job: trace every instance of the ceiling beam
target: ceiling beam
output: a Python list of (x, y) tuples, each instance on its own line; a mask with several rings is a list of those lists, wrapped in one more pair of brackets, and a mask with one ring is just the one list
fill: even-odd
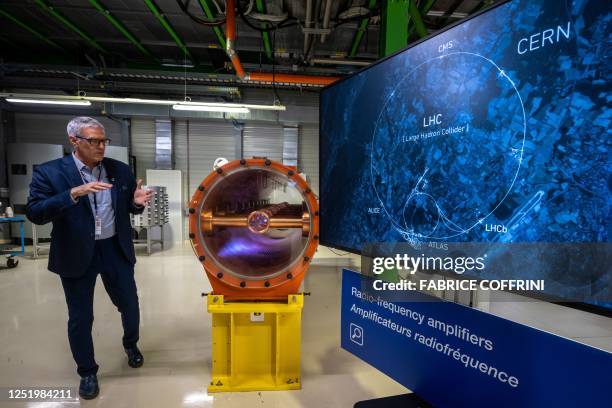
[[(490, 5), (496, 2), (496, 0), (483, 0), (478, 3), (470, 12), (454, 12), (450, 17), (454, 19), (459, 19), (464, 18), (469, 15), (480, 9)], [(109, 8), (109, 11), (116, 16), (122, 15), (145, 16), (149, 14), (149, 10), (137, 10)], [(70, 4), (54, 5), (55, 10), (67, 10), (81, 12), (86, 12), (90, 10), (90, 7)], [(16, 1), (12, 0), (2, 0), (2, 4), (9, 7), (13, 6), (20, 7), (23, 5), (23, 0)], [(434, 10), (427, 13), (420, 12), (422, 15), (426, 15), (430, 17), (440, 17), (446, 12), (441, 10)], [(164, 15), (168, 18), (180, 18), (185, 16), (184, 13), (168, 12), (164, 12)], [(341, 26), (344, 29), (355, 28), (359, 25), (355, 23), (346, 23)], [(369, 28), (375, 28), (378, 26), (373, 26)]]
[[(408, 11), (410, 16), (410, 20), (408, 24), (414, 29), (419, 37), (422, 38), (428, 35), (428, 32), (423, 20), (421, 13), (414, 0), (409, 0), (409, 4)], [(432, 3), (434, 1), (428, 1)]]
[[(421, 16), (426, 15), (430, 16), (429, 15), (431, 8), (433, 7), (437, 0), (426, 0), (426, 1), (422, 3), (421, 7), (419, 7), (418, 12), (419, 12)], [(412, 20), (409, 23), (408, 36), (410, 39), (410, 37), (415, 30), (415, 25)], [(423, 36), (418, 35), (421, 37)]]
[[(239, 84), (243, 86), (259, 85), (260, 82), (265, 85), (263, 81), (239, 81), (235, 75), (231, 74), (210, 73), (189, 71), (189, 72), (142, 68), (109, 68), (102, 73), (98, 73), (90, 67), (67, 65), (55, 65), (41, 64), (35, 65), (31, 63), (6, 63), (0, 66), (0, 76), (4, 73), (5, 77), (18, 75), (23, 76), (40, 77), (44, 76), (51, 77), (73, 77), (75, 73), (95, 77), (100, 80), (114, 81), (120, 79), (131, 81), (177, 82), (183, 84), (185, 80), (191, 83), (205, 83), (217, 86), (221, 84), (225, 85), (230, 84)], [(299, 73), (306, 75), (316, 75), (333, 73), (337, 70), (318, 68), (306, 68)], [(281, 67), (277, 66), (278, 74), (293, 73), (291, 67), (285, 66)], [(291, 87), (299, 88), (299, 85), (287, 84)], [(260, 67), (257, 63), (251, 67)], [(0, 78), (0, 88), (3, 82)], [(251, 65), (246, 65), (250, 69)]]
[[(367, 17), (362, 19), (361, 20), (351, 46), (348, 56), (353, 58), (357, 53), (358, 49), (362, 39), (367, 29), (371, 17)], [(368, 7), (370, 11), (376, 6), (377, 0), (369, 0)]]
[[(140, 42), (145, 46), (150, 47), (170, 47), (175, 48), (177, 44), (173, 41), (153, 40), (144, 40)], [(203, 43), (186, 42), (186, 46), (190, 49), (211, 49), (220, 50), (218, 43), (201, 42)], [(106, 46), (112, 49), (114, 45), (125, 45), (130, 44), (130, 41), (124, 38), (108, 38), (98, 40)], [(236, 51), (261, 52), (261, 47), (257, 45), (242, 44), (236, 47)], [(324, 50), (315, 51), (314, 57), (344, 57), (344, 55), (336, 52)], [(299, 54), (302, 49), (294, 48), (292, 49), (287, 49), (282, 52), (276, 52), (277, 58), (289, 58), (289, 54)], [(369, 53), (361, 52), (360, 56), (364, 59), (378, 59), (378, 55), (374, 53)], [(64, 36), (50, 36), (49, 39), (59, 41), (69, 41), (73, 38)], [(14, 35), (10, 38), (17, 40), (21, 38), (26, 38), (26, 36), (18, 36)]]
[(468, 15), (470, 15), (484, 8), (493, 4), (497, 0), (482, 0), (473, 8), (468, 12)]
[(381, 57), (387, 56), (406, 47), (408, 43), (408, 34), (409, 12), (416, 10), (417, 15), (418, 11), (414, 5), (414, 0), (395, 0), (382, 3), (380, 39), (379, 53)]
[(143, 0), (149, 9), (158, 20), (163, 27), (169, 34), (173, 39), (178, 46), (183, 52), (185, 56), (190, 58), (191, 62), (195, 64), (196, 62), (183, 41), (159, 8), (154, 2), (153, 0)]
[(149, 50), (146, 49), (141, 43), (125, 26), (125, 25), (114, 16), (107, 7), (97, 0), (89, 0), (92, 5), (125, 37), (137, 48), (143, 53), (152, 59), (158, 62), (157, 58), (154, 57)]
[(444, 27), (448, 22), (452, 16), (453, 14), (459, 7), (463, 2), (463, 0), (455, 0), (453, 4), (447, 9), (441, 18), (443, 19), (440, 24), (440, 27)]
[[(168, 83), (160, 81), (138, 82), (100, 80), (94, 79), (79, 82), (79, 89), (91, 92), (103, 92), (110, 93), (119, 92), (135, 94), (161, 94), (184, 95), (184, 84), (178, 83)], [(23, 89), (53, 90), (58, 88), (69, 89), (76, 89), (76, 82), (72, 79), (58, 77), (54, 78), (45, 77), (15, 76), (2, 78), (2, 84), (4, 88)], [(190, 83), (188, 89), (190, 95), (205, 96), (215, 96), (240, 97), (240, 91), (238, 87), (216, 86), (194, 84)]]
[(38, 31), (16, 17), (12, 15), (0, 7), (0, 15), (10, 20), (14, 23), (26, 30), (47, 44), (59, 50), (65, 51), (61, 46), (47, 38), (47, 36)]
[(35, 0), (35, 2), (40, 8), (44, 10), (50, 14), (61, 23), (66, 27), (77, 34), (87, 42), (91, 46), (101, 52), (107, 53), (107, 50), (102, 47), (94, 38), (85, 32), (76, 25), (57, 10), (50, 4), (45, 0)]
[(12, 48), (13, 48), (18, 51), (23, 51), (23, 47), (20, 46), (14, 43), (8, 39), (4, 37), (0, 36), (0, 41), (5, 44)]
[[(199, 0), (199, 3), (205, 15), (209, 19), (214, 19), (214, 16), (208, 0)], [(220, 27), (214, 25), (213, 30), (221, 46), (222, 50), (226, 50), (226, 44), (225, 37)]]
[[(272, 50), (269, 33), (267, 32), (261, 32), (262, 39), (267, 57), (271, 60), (273, 59), (273, 55)], [(265, 5), (264, 0), (256, 0), (256, 8), (259, 13), (266, 13), (266, 9)], [(266, 23), (260, 23), (260, 28), (265, 29), (266, 27)]]

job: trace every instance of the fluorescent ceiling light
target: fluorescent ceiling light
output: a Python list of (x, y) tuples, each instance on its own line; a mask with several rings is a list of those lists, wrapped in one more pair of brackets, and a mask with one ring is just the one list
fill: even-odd
[(171, 67), (188, 68), (192, 68), (196, 67), (194, 65), (189, 63), (185, 64), (169, 63), (162, 63), (161, 65), (165, 67)]
[(88, 100), (67, 100), (45, 99), (32, 99), (10, 98), (6, 98), (6, 101), (12, 103), (38, 104), (61, 105), (86, 106), (90, 106), (91, 102)]
[(173, 110), (192, 111), (216, 112), (237, 113), (249, 113), (250, 111), (247, 107), (237, 106), (226, 106), (195, 104), (184, 103), (182, 104), (177, 104), (173, 105)]
[[(92, 102), (106, 102), (128, 104), (140, 104), (170, 106), (178, 105), (192, 107), (208, 107), (209, 109), (200, 108), (196, 109), (178, 108), (178, 110), (190, 110), (232, 112), (241, 112), (246, 113), (253, 110), (286, 111), (285, 105), (276, 104), (266, 105), (242, 103), (195, 102), (188, 102), (181, 100), (148, 99), (134, 98), (125, 98), (101, 96), (80, 96), (60, 95), (38, 94), (16, 93), (10, 93), (0, 92), (0, 98), (6, 98), (7, 101), (25, 100), (25, 103), (36, 103), (41, 100), (50, 101), (45, 103), (77, 105), (89, 106)], [(231, 108), (239, 108), (238, 110), (230, 109)], [(210, 109), (212, 108), (222, 108), (220, 109)]]

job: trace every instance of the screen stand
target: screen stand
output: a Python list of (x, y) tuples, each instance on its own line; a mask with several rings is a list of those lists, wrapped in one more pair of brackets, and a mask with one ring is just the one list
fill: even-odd
[(353, 408), (433, 408), (433, 406), (429, 404), (413, 393), (405, 394), (362, 401), (355, 403)]

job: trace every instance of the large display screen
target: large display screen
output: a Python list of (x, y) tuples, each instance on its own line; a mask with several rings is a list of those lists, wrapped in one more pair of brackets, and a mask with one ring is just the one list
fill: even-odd
[[(359, 253), (367, 242), (487, 242), (608, 243), (610, 230), (611, 149), (612, 96), (609, 91), (612, 11), (609, 0), (514, 0), (497, 6), (324, 89), (320, 101), (320, 157), (321, 243)], [(610, 286), (610, 264), (582, 283)]]

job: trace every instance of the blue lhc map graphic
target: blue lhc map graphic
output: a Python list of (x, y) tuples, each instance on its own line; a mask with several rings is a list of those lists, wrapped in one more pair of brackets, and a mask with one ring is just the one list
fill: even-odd
[[(395, 229), (406, 239), (467, 239), (465, 235), (473, 230), (484, 232), (482, 226), (503, 204), (516, 181), (522, 161), (525, 138), (525, 114), (522, 100), (511, 79), (492, 61), (478, 54), (466, 52), (453, 52), (438, 56), (417, 66), (400, 81), (389, 96), (382, 109), (373, 134), (370, 165), (372, 176), (372, 185), (385, 213)], [(440, 99), (432, 99), (428, 95), (445, 95)], [(423, 84), (414, 89), (406, 84)], [(483, 100), (489, 101), (488, 105), (481, 104)]]
[[(357, 251), (370, 242), (408, 242), (417, 245), (435, 242), (608, 243), (610, 227), (610, 197), (612, 160), (610, 156), (612, 107), (609, 93), (612, 5), (606, 0), (521, 0), (505, 3), (423, 42), (322, 91), (320, 112), (321, 208), (321, 243)], [(520, 278), (551, 279), (548, 292), (563, 297), (573, 297), (572, 291), (588, 289), (587, 301), (610, 302), (610, 263), (596, 270), (535, 267), (520, 273)]]

